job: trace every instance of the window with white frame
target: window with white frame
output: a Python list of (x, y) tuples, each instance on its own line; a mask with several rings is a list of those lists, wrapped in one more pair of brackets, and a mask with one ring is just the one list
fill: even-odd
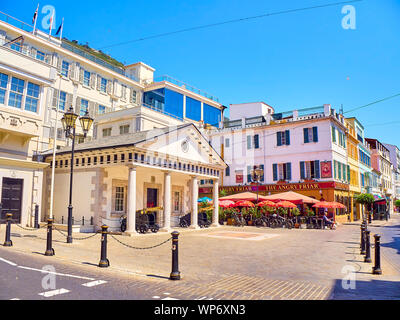
[(112, 128), (105, 128), (102, 130), (103, 136), (104, 137), (106, 137), (111, 136), (111, 132)]
[(22, 109), (22, 100), (24, 91), (25, 81), (21, 79), (14, 77), (12, 77), (11, 86), (9, 97), (8, 105), (14, 107)]
[(174, 193), (173, 200), (173, 211), (176, 212), (180, 212), (181, 210), (180, 211), (181, 205), (181, 198), (180, 193), (179, 191), (175, 191)]
[(127, 100), (126, 99), (127, 86), (123, 84), (121, 84), (121, 97), (123, 100)]
[(36, 59), (43, 61), (45, 60), (45, 53), (38, 50), (37, 49), (36, 55)]
[(21, 49), (22, 47), (20, 42), (13, 42), (10, 46), (10, 48), (16, 51), (21, 52)]
[(124, 186), (115, 186), (114, 203), (114, 212), (118, 213), (122, 213), (125, 212), (125, 201), (126, 187)]
[(69, 66), (70, 64), (66, 61), (62, 61), (61, 73), (64, 77), (68, 77), (69, 70)]
[(33, 112), (37, 112), (38, 107), (39, 95), (40, 88), (39, 85), (34, 84), (30, 82), (29, 81), (27, 88), (27, 93), (25, 103), (25, 110)]
[(106, 107), (102, 105), (98, 105), (98, 114), (104, 114), (106, 109)]
[(60, 91), (60, 94), (59, 99), (60, 97), (59, 104), (59, 110), (65, 110), (66, 101), (67, 93), (63, 91)]
[(106, 92), (107, 88), (107, 79), (103, 78), (101, 78), (100, 85), (100, 91), (102, 92)]
[(88, 112), (88, 104), (89, 104), (88, 100), (82, 99), (81, 100), (80, 115), (80, 116), (84, 116), (86, 112), (87, 110)]
[(90, 77), (91, 75), (89, 71), (84, 70), (83, 79), (83, 83), (85, 86), (89, 86), (90, 84)]
[(5, 100), (6, 93), (8, 80), (8, 75), (1, 73), (0, 74), (0, 103), (4, 104)]
[(131, 126), (127, 125), (124, 125), (119, 127), (120, 129), (120, 134), (128, 134), (129, 132), (129, 127)]
[(230, 147), (230, 140), (231, 139), (227, 138), (225, 140), (225, 147), (228, 148)]

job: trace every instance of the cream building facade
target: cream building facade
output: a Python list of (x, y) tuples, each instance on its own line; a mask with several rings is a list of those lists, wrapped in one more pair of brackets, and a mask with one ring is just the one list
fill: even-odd
[[(150, 208), (159, 208), (156, 212), (156, 221), (166, 232), (179, 225), (179, 218), (187, 213), (191, 214), (191, 228), (198, 228), (198, 185), (200, 179), (210, 179), (214, 181), (214, 206), (212, 222), (214, 226), (218, 226), (218, 195), (219, 179), (226, 165), (201, 132), (193, 123), (122, 135), (118, 137), (99, 138), (78, 145), (75, 149), (73, 195), (73, 214), (76, 220), (93, 217), (95, 229), (100, 229), (101, 225), (105, 224), (115, 231), (120, 230), (120, 216), (127, 216), (127, 233), (136, 233), (135, 222), (139, 211)], [(58, 152), (55, 163), (55, 185), (54, 218), (59, 220), (67, 215), (69, 188), (69, 162), (71, 156), (70, 147), (65, 147)], [(46, 153), (43, 160), (50, 165), (52, 159), (51, 153)], [(49, 192), (49, 179), (46, 179), (45, 193)], [(50, 174), (51, 169), (46, 169), (46, 175)], [(50, 209), (47, 201), (45, 210)]]
[[(86, 111), (96, 120), (85, 140), (78, 120), (77, 125), (77, 144), (90, 141), (99, 137), (113, 137), (122, 134), (131, 134), (146, 130), (190, 123), (198, 125), (218, 123), (223, 117), (224, 108), (215, 97), (170, 77), (154, 78), (155, 69), (142, 62), (126, 65), (112, 63), (100, 58), (73, 41), (60, 40), (37, 29), (34, 31), (32, 26), (2, 13), (0, 17), (0, 190), (4, 194), (2, 215), (11, 210), (14, 205), (18, 207), (16, 217), (24, 225), (33, 225), (33, 209), (39, 205), (40, 220), (44, 220), (48, 214), (41, 202), (48, 202), (49, 193), (42, 193), (43, 173), (48, 164), (36, 161), (41, 159), (41, 153), (51, 151), (56, 144), (57, 149), (70, 145), (70, 140), (65, 138), (60, 119), (70, 106), (79, 115), (84, 115)], [(15, 203), (9, 202), (10, 198), (19, 198)], [(119, 117), (123, 122), (114, 121)]]

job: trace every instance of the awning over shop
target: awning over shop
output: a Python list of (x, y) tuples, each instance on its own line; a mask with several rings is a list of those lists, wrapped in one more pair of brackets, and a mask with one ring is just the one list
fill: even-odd
[(302, 194), (291, 191), (287, 191), (287, 192), (280, 193), (263, 197), (266, 199), (276, 201), (285, 201), (283, 200), (289, 201), (296, 204), (307, 203), (312, 204), (317, 203), (320, 201), (319, 200), (303, 195)]
[[(242, 192), (244, 193), (239, 193), (219, 198), (221, 200), (228, 200), (237, 201), (241, 200), (256, 201), (257, 199), (257, 195), (256, 193), (248, 192)], [(258, 200), (266, 200), (266, 196), (258, 195)]]

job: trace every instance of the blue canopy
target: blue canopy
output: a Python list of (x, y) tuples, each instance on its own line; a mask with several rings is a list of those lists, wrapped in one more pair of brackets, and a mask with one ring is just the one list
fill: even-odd
[(200, 198), (199, 197), (198, 202), (211, 202), (212, 200), (213, 199), (206, 197), (202, 197), (204, 198)]

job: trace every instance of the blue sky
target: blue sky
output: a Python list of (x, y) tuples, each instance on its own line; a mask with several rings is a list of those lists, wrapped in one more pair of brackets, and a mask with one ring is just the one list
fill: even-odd
[[(346, 30), (342, 28), (342, 5), (297, 12), (229, 24), (166, 36), (103, 49), (116, 59), (127, 64), (142, 61), (156, 69), (156, 75), (167, 74), (217, 96), (223, 104), (263, 101), (273, 106), (276, 111), (285, 111), (328, 103), (338, 109), (343, 104), (344, 112), (377, 100), (400, 93), (399, 79), (400, 73), (400, 0), (364, 0), (352, 4), (356, 10), (356, 30)], [(56, 7), (56, 26), (64, 16), (64, 36), (89, 45), (97, 49), (113, 44), (176, 30), (279, 11), (340, 2), (332, 0), (241, 1), (237, 0), (167, 1), (154, 0), (140, 1), (52, 1), (40, 2), (40, 8), (47, 4)], [(400, 145), (398, 115), (399, 97), (346, 114), (346, 116), (356, 116), (365, 127), (367, 137), (376, 138), (383, 142)], [(30, 23), (38, 1), (21, 1), (1, 0), (0, 10)], [(39, 13), (39, 20), (45, 15)]]

